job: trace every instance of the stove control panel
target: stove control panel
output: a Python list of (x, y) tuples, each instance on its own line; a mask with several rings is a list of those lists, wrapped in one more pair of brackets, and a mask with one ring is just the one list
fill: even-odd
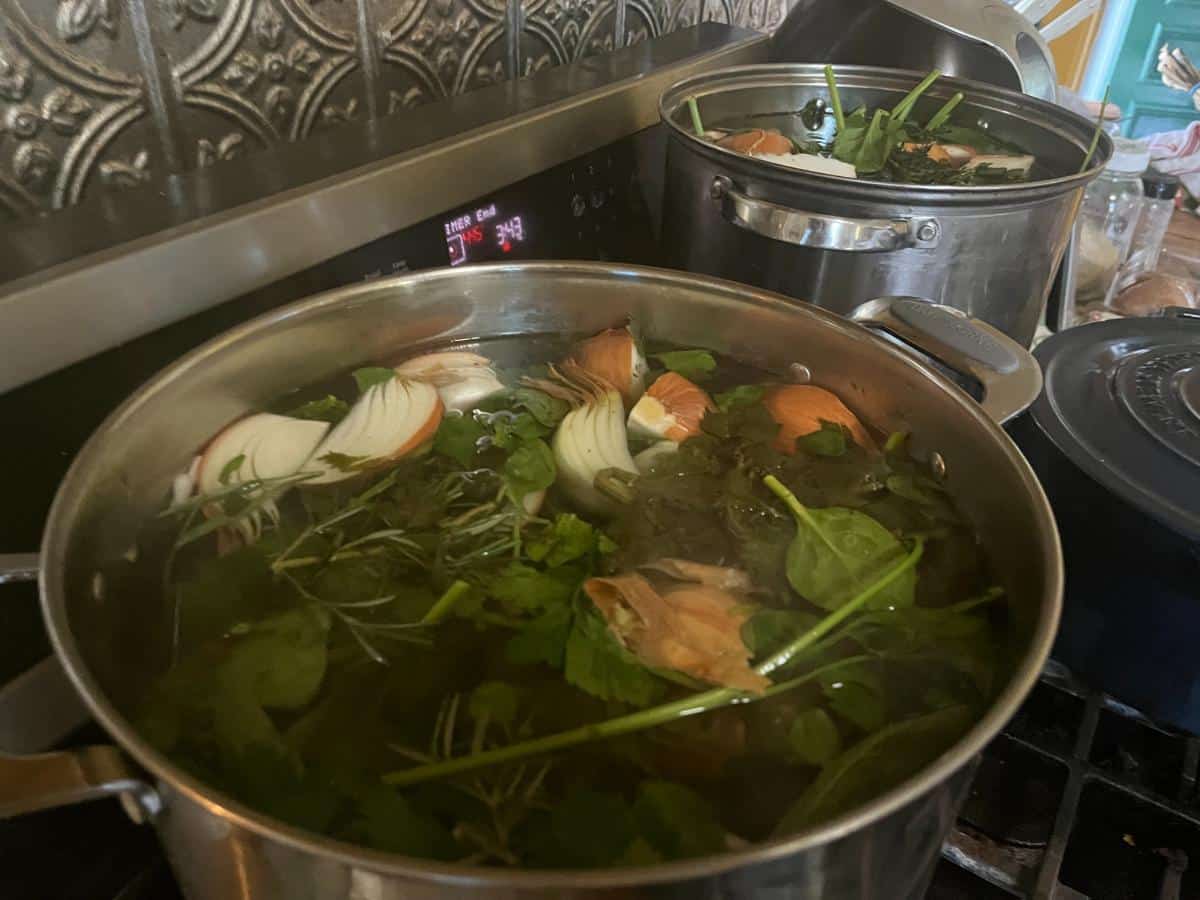
[(550, 259), (585, 259), (653, 263), (657, 255), (645, 199), (638, 177), (633, 140), (624, 141), (571, 161), (397, 233), (389, 235), (316, 266), (331, 286), (419, 269), (511, 260)]

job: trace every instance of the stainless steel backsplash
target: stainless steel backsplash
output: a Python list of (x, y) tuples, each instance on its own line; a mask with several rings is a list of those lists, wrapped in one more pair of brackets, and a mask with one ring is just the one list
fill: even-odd
[(83, 197), (244, 156), (281, 141), (294, 141), (346, 121), (374, 117), (631, 44), (702, 21), (718, 21), (761, 30), (772, 30), (784, 17), (790, 0), (0, 0), (0, 221), (20, 219), (74, 204)]

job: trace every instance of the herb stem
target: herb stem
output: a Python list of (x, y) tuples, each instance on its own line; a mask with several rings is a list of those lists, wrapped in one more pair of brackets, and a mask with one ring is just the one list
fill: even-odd
[(471, 589), (471, 585), (462, 580), (456, 580), (443, 594), (420, 620), (420, 624), (425, 625), (435, 624), (445, 618), (452, 610), (456, 603), (464, 597)]
[(1086, 171), (1097, 148), (1103, 125), (1104, 117), (1107, 107), (1111, 89), (1111, 84), (1106, 87), (1103, 98), (1101, 102), (1095, 128), (1089, 148), (1079, 171), (1081, 173)]
[(839, 133), (842, 131), (845, 125), (845, 118), (836, 79), (832, 65), (826, 65), (824, 71), (825, 79), (830, 93), (830, 97), (835, 119), (836, 128)]
[(341, 550), (328, 557), (316, 556), (297, 557), (290, 559), (281, 559), (272, 565), (272, 569), (277, 573), (288, 569), (308, 567), (321, 564), (381, 555), (387, 552), (387, 547), (377, 547), (364, 550)]
[(920, 97), (941, 75), (941, 71), (935, 68), (893, 109), (891, 116), (892, 123), (898, 125), (904, 122)]
[(963, 101), (964, 96), (961, 92), (957, 92), (937, 111), (927, 124), (925, 130), (929, 132), (934, 132), (945, 124), (954, 110)]
[(704, 137), (704, 131), (696, 99), (693, 95), (687, 98), (687, 103), (690, 113), (694, 131), (697, 137)]
[[(758, 694), (732, 688), (716, 688), (623, 716), (491, 750), (389, 773), (383, 776), (383, 782), (395, 786), (405, 786), (559, 750), (585, 743), (652, 728), (667, 722), (736, 704), (751, 703), (791, 690), (824, 674), (836, 667), (859, 663), (872, 657), (858, 656), (835, 662), (770, 687)], [(755, 668), (756, 673), (766, 675), (783, 665), (861, 607), (896, 578), (916, 564), (923, 551), (923, 543), (919, 539), (913, 550), (878, 579), (841, 607)]]

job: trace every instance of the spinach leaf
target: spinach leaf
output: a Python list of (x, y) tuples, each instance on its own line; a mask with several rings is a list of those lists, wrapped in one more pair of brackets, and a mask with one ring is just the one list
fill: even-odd
[(358, 387), (361, 396), (374, 386), (385, 383), (397, 377), (395, 370), (387, 367), (365, 367), (356, 370), (352, 373)]
[(641, 782), (633, 808), (633, 818), (640, 836), (664, 859), (679, 859), (716, 853), (725, 848), (725, 829), (721, 826), (711, 805), (700, 795), (686, 786), (666, 781), (650, 780)]
[(838, 457), (844, 455), (848, 446), (848, 439), (846, 429), (837, 423), (822, 422), (820, 429), (797, 438), (795, 442), (796, 448), (812, 455), (831, 457)]
[(646, 706), (661, 698), (665, 685), (614, 639), (602, 617), (592, 610), (579, 610), (576, 614), (566, 643), (564, 673), (567, 681), (584, 691), (602, 699), (619, 701), (634, 706)]
[(786, 644), (817, 624), (819, 618), (809, 613), (800, 611), (773, 609), (763, 609), (756, 612), (742, 625), (741, 632), (742, 640), (755, 658), (762, 658), (780, 649)]
[(740, 385), (728, 391), (716, 394), (713, 399), (720, 412), (727, 412), (737, 406), (757, 404), (761, 402), (765, 394), (765, 387), (761, 385)]
[(840, 667), (836, 672), (821, 677), (820, 684), (831, 709), (863, 731), (868, 733), (876, 731), (883, 726), (886, 720), (886, 709), (882, 682), (876, 669), (867, 664), (860, 664), (855, 666)]
[[(765, 480), (776, 494), (785, 500), (797, 523), (796, 534), (788, 548), (786, 564), (789, 583), (797, 593), (823, 609), (836, 609), (898, 560), (906, 552), (898, 539), (878, 522), (864, 513), (841, 507), (810, 509), (804, 506), (772, 475)], [(911, 606), (915, 599), (916, 571), (908, 570), (869, 601), (869, 610)]]
[(634, 841), (636, 834), (632, 813), (627, 802), (618, 794), (602, 792), (585, 787), (575, 789), (561, 802), (555, 805), (551, 813), (551, 829), (556, 851), (552, 862), (560, 866), (594, 867), (614, 863)]
[(793, 721), (788, 732), (788, 745), (794, 756), (802, 763), (815, 766), (823, 766), (838, 755), (841, 751), (842, 739), (836, 725), (826, 711), (820, 707), (814, 707), (800, 712)]
[(519, 501), (530, 493), (548, 488), (554, 482), (556, 475), (556, 465), (551, 448), (541, 439), (522, 443), (513, 451), (504, 465), (503, 472), (506, 483), (514, 498)]
[(448, 860), (460, 855), (455, 842), (445, 827), (432, 817), (418, 812), (409, 801), (395, 791), (381, 786), (362, 797), (358, 805), (359, 816), (358, 829), (369, 845), (378, 850), (430, 859)]
[(435, 435), (433, 446), (434, 451), (450, 458), (465, 468), (471, 466), (477, 454), (479, 441), (486, 433), (486, 428), (470, 415), (445, 415), (442, 420)]
[(512, 401), (514, 406), (527, 410), (539, 423), (548, 428), (554, 428), (570, 410), (570, 406), (566, 401), (549, 395), (533, 388), (525, 387), (518, 387), (511, 392)]
[(343, 419), (349, 411), (349, 405), (344, 401), (332, 395), (326, 395), (325, 397), (307, 402), (285, 413), (288, 417), (310, 420), (326, 421), (335, 424)]
[(828, 819), (882, 794), (914, 774), (927, 763), (954, 743), (973, 721), (974, 713), (968, 706), (958, 705), (892, 724), (859, 741), (829, 763), (821, 773), (783, 817), (774, 832), (778, 836), (792, 834), (820, 821)]
[(717, 363), (711, 352), (706, 350), (692, 349), (672, 351), (657, 354), (653, 357), (661, 362), (667, 369), (674, 372), (691, 381), (696, 382), (705, 380), (717, 369)]
[(317, 606), (306, 606), (265, 619), (249, 628), (234, 644), (221, 668), (221, 679), (228, 684), (235, 684), (262, 707), (290, 710), (301, 708), (313, 699), (324, 677), (327, 660), (327, 636), (330, 624), (328, 614)]
[(860, 151), (869, 126), (866, 106), (861, 106), (846, 116), (844, 126), (839, 128), (835, 137), (832, 150), (833, 157), (841, 161), (854, 164)]

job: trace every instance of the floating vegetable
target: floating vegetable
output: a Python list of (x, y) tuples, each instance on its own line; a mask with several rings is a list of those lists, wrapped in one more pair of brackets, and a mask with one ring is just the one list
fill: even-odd
[(975, 170), (985, 167), (1002, 170), (1011, 173), (1018, 173), (1027, 177), (1036, 159), (1031, 155), (1002, 155), (992, 154), (975, 156), (964, 166), (969, 170)]
[(345, 418), (334, 427), (314, 452), (310, 468), (319, 473), (307, 485), (331, 484), (353, 478), (365, 472), (382, 467), (422, 448), (433, 438), (441, 421), (444, 407), (437, 389), (428, 383), (395, 376), (367, 387)]
[(757, 128), (730, 134), (717, 142), (719, 147), (748, 155), (769, 154), (791, 154), (794, 149), (793, 141), (774, 129), (761, 129)]
[(504, 390), (504, 386), (497, 376), (490, 360), (482, 355), (466, 351), (443, 351), (423, 355), (407, 360), (395, 367), (395, 371), (403, 377), (426, 382), (435, 386), (446, 410), (464, 411), (472, 409), (485, 399)]
[(578, 378), (575, 396), (578, 405), (563, 419), (554, 435), (552, 445), (561, 485), (569, 497), (589, 511), (596, 513), (612, 512), (614, 501), (595, 487), (597, 476), (609, 469), (636, 475), (638, 470), (628, 449), (623, 405), (620, 394), (613, 388), (572, 367), (564, 367)]
[(635, 405), (629, 415), (628, 426), (630, 433), (638, 436), (652, 438), (664, 438), (679, 443), (700, 433), (700, 424), (706, 412), (716, 408), (706, 392), (690, 381), (674, 372), (667, 372), (658, 378)]
[(648, 665), (677, 671), (713, 684), (760, 692), (770, 685), (770, 680), (750, 668), (750, 652), (741, 639), (741, 628), (747, 617), (744, 601), (732, 592), (708, 584), (680, 583), (660, 593), (641, 575), (627, 574), (608, 578), (591, 578), (584, 584), (584, 591), (601, 612), (617, 639)]
[(623, 402), (628, 405), (636, 401), (644, 391), (647, 362), (630, 329), (626, 327), (609, 329), (581, 342), (576, 349), (573, 359), (583, 371), (617, 390)]
[(236, 421), (215, 436), (199, 456), (194, 473), (195, 488), (201, 495), (215, 494), (225, 487), (252, 481), (285, 478), (299, 472), (331, 427), (325, 422), (297, 419), (269, 413), (256, 413)]
[(823, 423), (829, 423), (845, 428), (855, 442), (864, 449), (875, 450), (874, 442), (854, 413), (846, 407), (838, 397), (830, 391), (811, 385), (787, 385), (770, 388), (766, 393), (765, 403), (772, 416), (781, 427), (776, 442), (777, 449), (789, 454), (796, 452), (796, 439), (821, 430)]

